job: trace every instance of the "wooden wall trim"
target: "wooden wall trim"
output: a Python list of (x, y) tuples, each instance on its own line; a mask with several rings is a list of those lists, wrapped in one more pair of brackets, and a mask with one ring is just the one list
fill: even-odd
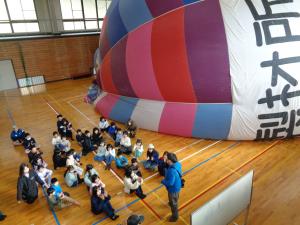
[[(45, 81), (53, 81), (71, 78), (71, 75), (78, 74), (85, 74), (90, 73), (91, 69), (93, 66), (93, 56), (95, 51), (98, 47), (99, 40), (99, 35), (93, 35), (89, 36), (67, 36), (67, 37), (35, 39), (29, 40), (19, 40), (0, 42), (0, 60), (5, 59), (12, 59), (17, 78), (22, 78), (26, 76), (44, 75)], [(23, 57), (23, 63), (22, 60), (22, 55)]]

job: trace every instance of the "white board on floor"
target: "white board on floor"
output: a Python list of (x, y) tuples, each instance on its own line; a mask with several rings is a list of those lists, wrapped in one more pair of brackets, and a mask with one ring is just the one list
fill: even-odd
[(253, 174), (253, 170), (242, 177), (211, 200), (197, 210), (191, 214), (191, 225), (227, 225), (237, 216), (244, 210), (249, 206), (251, 200), (252, 186)]

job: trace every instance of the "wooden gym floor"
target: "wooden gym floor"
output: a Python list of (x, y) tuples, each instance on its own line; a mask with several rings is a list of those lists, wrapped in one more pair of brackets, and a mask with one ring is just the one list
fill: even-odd
[[(83, 102), (83, 98), (91, 81), (89, 78), (75, 81), (68, 80), (20, 90), (11, 90), (0, 93), (0, 177), (1, 181), (0, 190), (0, 209), (9, 217), (0, 224), (32, 224), (36, 225), (57, 224), (73, 225), (78, 224), (112, 224), (123, 223), (130, 214), (135, 213), (145, 215), (145, 224), (169, 224), (166, 220), (170, 212), (167, 202), (167, 191), (159, 185), (162, 178), (155, 174), (143, 171), (145, 182), (142, 187), (148, 195), (146, 199), (142, 201), (133, 195), (129, 196), (124, 194), (122, 185), (123, 171), (117, 169), (113, 165), (113, 171), (106, 171), (103, 164), (94, 162), (92, 153), (82, 159), (84, 167), (87, 163), (93, 163), (105, 183), (112, 198), (113, 207), (118, 210), (120, 217), (117, 221), (113, 222), (103, 214), (95, 216), (90, 212), (90, 199), (85, 184), (75, 188), (68, 188), (64, 183), (63, 177), (64, 169), (59, 169), (54, 172), (54, 176), (58, 178), (64, 190), (70, 193), (72, 197), (80, 201), (82, 205), (81, 207), (73, 206), (54, 213), (49, 210), (45, 198), (40, 189), (39, 198), (32, 206), (25, 203), (17, 204), (16, 197), (16, 186), (19, 163), (28, 161), (22, 147), (13, 147), (10, 140), (9, 136), (13, 123), (31, 133), (40, 145), (44, 153), (44, 157), (52, 169), (52, 147), (51, 143), (52, 133), (56, 128), (56, 113), (61, 113), (72, 122), (75, 129), (79, 128), (90, 130), (98, 124), (99, 116), (94, 110), (92, 106)], [(260, 142), (248, 141), (237, 141), (203, 140), (166, 135), (139, 129), (137, 137), (142, 138), (145, 147), (152, 142), (161, 154), (166, 150), (177, 153), (178, 158), (182, 162), (186, 186), (180, 194), (180, 218), (176, 224), (190, 224), (190, 213), (199, 207), (248, 171), (254, 168), (254, 186), (248, 224), (255, 225), (271, 225), (300, 224), (300, 215), (298, 211), (300, 207), (300, 156), (299, 139)], [(80, 149), (74, 141), (71, 146), (78, 150)]]

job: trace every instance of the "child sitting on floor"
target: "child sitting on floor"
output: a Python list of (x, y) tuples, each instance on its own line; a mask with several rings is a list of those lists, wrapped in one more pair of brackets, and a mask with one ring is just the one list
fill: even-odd
[(116, 156), (115, 161), (117, 168), (121, 169), (126, 167), (128, 165), (128, 161), (126, 157), (123, 156), (121, 152), (118, 152), (117, 154), (117, 158)]

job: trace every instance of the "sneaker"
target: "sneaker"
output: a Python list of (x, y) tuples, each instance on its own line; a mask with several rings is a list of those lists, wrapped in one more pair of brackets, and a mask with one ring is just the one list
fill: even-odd
[(0, 221), (3, 221), (7, 216), (2, 214), (0, 217)]
[(119, 215), (114, 214), (111, 218), (113, 220), (117, 220), (115, 219), (119, 218)]
[(147, 196), (148, 195), (142, 194), (141, 197), (141, 199), (145, 199)]
[(169, 222), (175, 222), (179, 219), (172, 216), (169, 218)]

